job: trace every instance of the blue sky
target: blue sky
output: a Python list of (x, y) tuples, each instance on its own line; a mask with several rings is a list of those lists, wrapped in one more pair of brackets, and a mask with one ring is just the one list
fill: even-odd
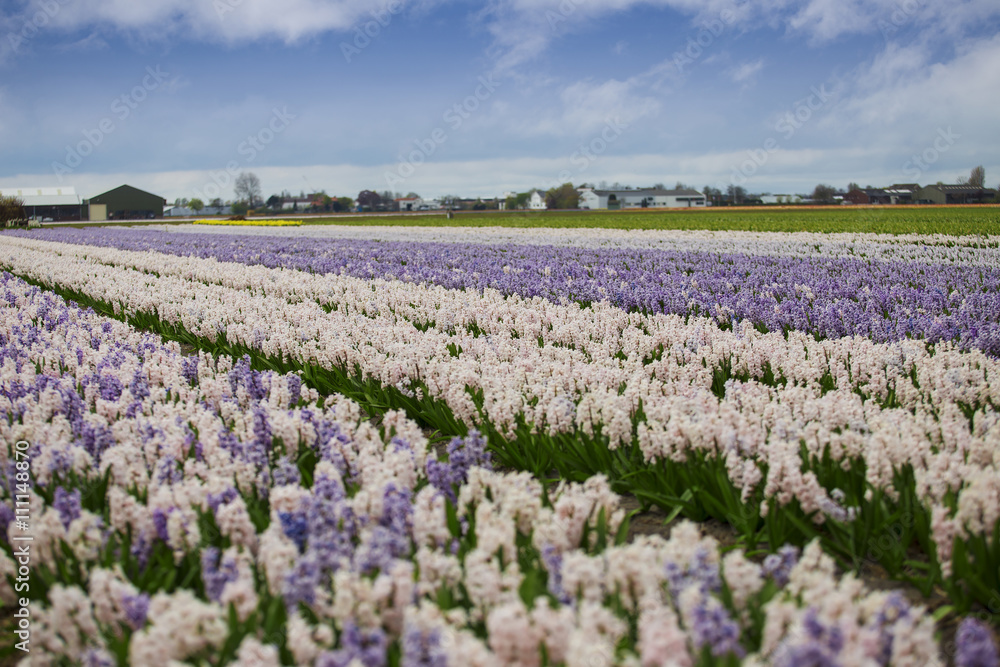
[(232, 175), (251, 170), (260, 177), (265, 194), (321, 190), (351, 197), (364, 188), (439, 195), (492, 196), (565, 182), (727, 186), (734, 182), (753, 192), (804, 193), (819, 183), (888, 185), (894, 182), (954, 182), (982, 163), (992, 187), (1000, 180), (1000, 4), (993, 0), (764, 0), (610, 0), (494, 0), (482, 3), (438, 0), (145, 0), (33, 0), (0, 4), (0, 186), (74, 185), (84, 197), (127, 183), (168, 197), (232, 198)]

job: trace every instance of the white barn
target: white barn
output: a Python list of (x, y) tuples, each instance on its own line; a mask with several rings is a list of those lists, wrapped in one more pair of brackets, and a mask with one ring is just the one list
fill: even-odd
[(0, 196), (11, 196), (20, 198), (23, 202), (26, 215), (30, 218), (46, 221), (66, 221), (81, 220), (83, 211), (83, 203), (79, 194), (70, 185), (61, 187), (40, 187), (0, 188)]
[(691, 189), (668, 190), (651, 188), (612, 190), (600, 190), (589, 188), (581, 188), (579, 208), (594, 210), (598, 209), (619, 210), (641, 208), (693, 208), (706, 206), (706, 197), (701, 193)]

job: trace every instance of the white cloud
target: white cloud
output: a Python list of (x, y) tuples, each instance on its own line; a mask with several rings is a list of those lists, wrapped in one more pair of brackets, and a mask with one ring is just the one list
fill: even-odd
[(42, 12), (49, 16), (44, 29), (82, 30), (94, 26), (116, 29), (151, 39), (181, 34), (211, 42), (238, 43), (259, 39), (278, 39), (290, 44), (330, 31), (349, 31), (377, 19), (387, 24), (411, 3), (423, 10), (429, 3), (418, 0), (194, 0), (77, 0), (62, 3), (51, 0), (28, 0), (21, 11), (7, 16), (5, 22), (13, 26)]
[(756, 60), (742, 63), (728, 71), (729, 76), (733, 82), (743, 84), (749, 84), (754, 81), (763, 68), (764, 64), (763, 57)]
[(108, 44), (98, 33), (94, 32), (78, 41), (58, 47), (58, 51), (63, 52), (87, 52), (103, 50), (110, 48)]

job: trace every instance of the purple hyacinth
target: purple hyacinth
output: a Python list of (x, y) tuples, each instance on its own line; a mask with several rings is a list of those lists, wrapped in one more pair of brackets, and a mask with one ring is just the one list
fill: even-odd
[(354, 660), (359, 660), (364, 667), (386, 667), (388, 660), (388, 640), (384, 631), (380, 628), (364, 631), (351, 621), (347, 621), (340, 637), (341, 648), (335, 651), (326, 651), (320, 655), (315, 664), (319, 667), (346, 667)]
[(321, 570), (314, 553), (308, 552), (298, 558), (293, 569), (286, 574), (282, 592), (285, 604), (290, 609), (294, 609), (301, 603), (311, 605), (315, 600), (316, 589), (320, 582)]
[(547, 588), (551, 595), (564, 604), (570, 604), (572, 599), (563, 586), (563, 556), (553, 545), (547, 544), (541, 549), (541, 557), (546, 570), (548, 574)]
[(984, 623), (972, 617), (966, 617), (959, 626), (956, 637), (956, 648), (955, 663), (956, 667), (1000, 667), (1000, 657), (989, 627)]
[(703, 647), (708, 646), (712, 655), (716, 657), (723, 657), (730, 654), (740, 657), (744, 656), (745, 652), (739, 642), (740, 634), (739, 625), (730, 616), (727, 610), (713, 598), (703, 594), (701, 601), (694, 607), (692, 627), (690, 629), (694, 646), (699, 650)]
[(187, 356), (182, 361), (182, 367), (181, 374), (191, 386), (195, 386), (198, 381), (198, 371), (199, 357), (195, 356)]
[(220, 506), (230, 503), (238, 497), (238, 493), (235, 488), (230, 486), (223, 491), (217, 494), (208, 494), (207, 499), (207, 503), (213, 512), (213, 513), (218, 512)]
[(54, 492), (53, 506), (58, 512), (65, 529), (68, 530), (69, 526), (73, 521), (81, 516), (81, 490), (75, 489), (71, 492), (67, 492), (62, 486), (58, 486)]
[(458, 500), (454, 489), (468, 480), (468, 471), (475, 466), (491, 469), (492, 465), (491, 455), (487, 449), (487, 441), (478, 431), (473, 430), (464, 438), (453, 438), (447, 448), (448, 458), (447, 463), (431, 459), (427, 461), (426, 468), (427, 477), (431, 484), (453, 502)]
[(770, 554), (764, 559), (762, 566), (764, 575), (771, 577), (779, 587), (783, 587), (788, 583), (790, 572), (798, 562), (799, 554), (799, 549), (791, 545), (785, 545), (779, 549), (776, 553)]
[(16, 514), (14, 508), (5, 502), (0, 502), (0, 537), (4, 542), (8, 542), (8, 529), (10, 522), (14, 520)]
[(301, 473), (297, 465), (287, 456), (281, 456), (278, 460), (272, 473), (272, 481), (274, 486), (291, 485), (298, 485), (301, 479)]
[(690, 586), (695, 586), (704, 594), (718, 592), (721, 588), (721, 579), (718, 564), (711, 561), (707, 550), (699, 546), (687, 567), (683, 568), (672, 562), (668, 562), (665, 566), (666, 574), (672, 596), (677, 599), (684, 590)]
[(227, 583), (235, 581), (238, 577), (238, 572), (235, 560), (231, 557), (222, 557), (220, 550), (216, 547), (208, 547), (203, 550), (201, 558), (202, 578), (207, 599), (218, 602)]
[(304, 550), (308, 536), (309, 526), (309, 522), (306, 513), (300, 510), (295, 512), (280, 512), (278, 516), (283, 533), (296, 544), (300, 552)]
[(441, 638), (439, 629), (434, 629), (427, 632), (422, 632), (409, 626), (404, 632), (402, 640), (402, 654), (401, 667), (448, 667), (447, 653), (441, 646)]
[(250, 368), (250, 357), (246, 355), (239, 360), (228, 374), (228, 378), (233, 395), (237, 394), (239, 388), (243, 388), (251, 401), (255, 403), (268, 396), (268, 392), (262, 382), (263, 374)]
[[(772, 664), (776, 667), (834, 667), (841, 664), (838, 656), (844, 645), (844, 638), (840, 629), (834, 626), (827, 626), (820, 621), (815, 608), (810, 608), (806, 611), (803, 621), (804, 637), (797, 643), (792, 644), (787, 640), (779, 646), (772, 657)], [(879, 662), (887, 665), (887, 659)]]
[(148, 593), (140, 593), (136, 595), (125, 595), (122, 599), (122, 606), (124, 610), (126, 618), (126, 623), (136, 632), (145, 626), (147, 618), (150, 599)]
[(154, 508), (151, 513), (153, 524), (157, 537), (163, 541), (167, 541), (169, 537), (168, 528), (167, 529), (169, 512), (173, 510), (164, 511), (162, 508)]

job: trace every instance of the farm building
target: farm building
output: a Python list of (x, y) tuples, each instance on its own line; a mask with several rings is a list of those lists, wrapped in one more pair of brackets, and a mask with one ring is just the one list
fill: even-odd
[(83, 208), (81, 198), (76, 192), (74, 187), (43, 187), (41, 188), (0, 188), (0, 195), (19, 197), (24, 203), (25, 214), (30, 218), (45, 221), (81, 221)]
[(919, 202), (938, 204), (960, 204), (979, 203), (997, 198), (997, 190), (993, 189), (967, 185), (953, 185), (937, 184), (923, 187), (918, 192), (916, 198)]
[(707, 204), (705, 196), (701, 193), (691, 189), (670, 190), (650, 188), (640, 189), (608, 190), (598, 190), (584, 187), (580, 192), (580, 209), (601, 209), (618, 210), (634, 208), (652, 208), (661, 207), (676, 208), (703, 207)]
[(889, 204), (893, 203), (892, 198), (892, 194), (885, 189), (879, 188), (858, 188), (850, 191), (843, 197), (844, 201), (859, 205), (876, 205)]
[(98, 212), (101, 206), (105, 207), (104, 217), (99, 214), (93, 215), (91, 219), (107, 219), (112, 220), (160, 218), (163, 214), (166, 203), (165, 198), (152, 194), (128, 185), (123, 185), (91, 198), (85, 202), (90, 205), (92, 213)]

